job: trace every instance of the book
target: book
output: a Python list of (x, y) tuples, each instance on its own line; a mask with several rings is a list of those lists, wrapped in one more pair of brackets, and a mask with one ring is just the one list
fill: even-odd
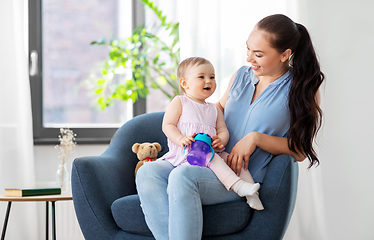
[(61, 188), (42, 188), (22, 189), (12, 189), (8, 188), (10, 189), (5, 189), (5, 196), (8, 197), (20, 197), (33, 196), (52, 195), (57, 195), (61, 194)]

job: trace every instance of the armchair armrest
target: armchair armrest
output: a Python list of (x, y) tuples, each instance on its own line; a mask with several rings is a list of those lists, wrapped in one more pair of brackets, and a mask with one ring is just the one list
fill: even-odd
[(119, 230), (111, 214), (111, 206), (114, 201), (123, 196), (136, 193), (134, 180), (126, 176), (126, 169), (130, 169), (128, 162), (119, 160), (108, 156), (97, 156), (95, 157), (84, 157), (75, 159), (73, 163), (72, 172), (72, 190), (76, 214), (83, 233), (86, 239), (112, 239)]
[(280, 156), (275, 156), (269, 164), (267, 172), (265, 176), (262, 188), (260, 194), (261, 199), (265, 209), (262, 211), (255, 211), (252, 217), (250, 224), (246, 230), (250, 231), (249, 236), (253, 237), (253, 239), (262, 239), (267, 240), (278, 239), (282, 239), (285, 233), (295, 206), (298, 181), (298, 164), (295, 159), (295, 158), (290, 155), (278, 155)]

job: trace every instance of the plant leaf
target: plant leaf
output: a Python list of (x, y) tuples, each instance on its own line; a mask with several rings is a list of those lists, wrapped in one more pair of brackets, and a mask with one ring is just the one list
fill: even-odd
[(102, 93), (103, 89), (104, 88), (99, 88), (97, 89), (96, 89), (95, 93), (98, 94)]
[(149, 92), (148, 88), (143, 88), (138, 90), (139, 97), (144, 98), (149, 94)]
[(158, 83), (160, 83), (162, 85), (166, 85), (167, 81), (165, 77), (163, 76), (159, 76), (158, 80), (157, 78)]
[(104, 79), (100, 79), (98, 80), (97, 81), (98, 86), (99, 85), (103, 85), (106, 81)]
[(91, 42), (91, 45), (95, 45), (94, 44), (98, 45), (102, 45), (106, 44), (106, 39), (105, 38), (101, 38), (103, 39), (98, 39), (100, 40), (96, 41)]

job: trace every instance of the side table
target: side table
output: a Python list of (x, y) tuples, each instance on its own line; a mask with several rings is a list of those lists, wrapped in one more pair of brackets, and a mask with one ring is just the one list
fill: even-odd
[(55, 202), (58, 201), (68, 200), (72, 200), (72, 195), (70, 192), (69, 194), (53, 195), (34, 196), (26, 197), (5, 197), (4, 195), (0, 196), (0, 201), (4, 201), (8, 202), (5, 218), (2, 231), (1, 240), (4, 240), (7, 226), (9, 218), (12, 202), (36, 202), (45, 201), (46, 203), (46, 240), (48, 240), (49, 236), (49, 202), (51, 202), (52, 206), (52, 234), (53, 240), (56, 240), (56, 233), (55, 210)]

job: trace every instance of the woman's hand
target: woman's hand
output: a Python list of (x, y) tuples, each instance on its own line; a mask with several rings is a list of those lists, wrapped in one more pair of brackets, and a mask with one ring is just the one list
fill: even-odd
[(244, 162), (244, 169), (248, 169), (249, 159), (250, 157), (255, 150), (257, 146), (256, 139), (256, 132), (252, 132), (248, 134), (238, 142), (236, 144), (231, 151), (227, 159), (227, 163), (238, 176), (243, 166), (243, 160)]
[(183, 136), (179, 141), (179, 147), (180, 145), (183, 149), (186, 145), (187, 147), (189, 146), (195, 141), (194, 137), (196, 136), (196, 133), (190, 136)]

